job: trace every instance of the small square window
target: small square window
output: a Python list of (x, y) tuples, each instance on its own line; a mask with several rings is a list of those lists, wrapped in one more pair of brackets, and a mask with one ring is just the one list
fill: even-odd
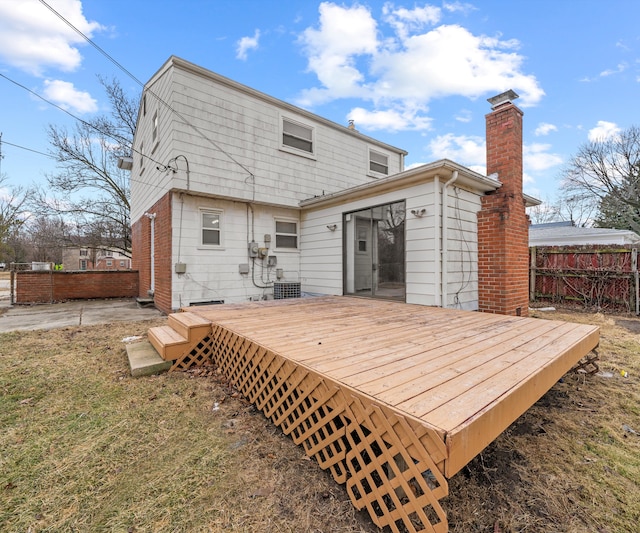
[(276, 220), (276, 248), (281, 249), (298, 249), (298, 223), (294, 221), (290, 221)]
[(282, 145), (288, 147), (312, 154), (314, 153), (314, 133), (313, 128), (290, 120), (283, 117), (282, 122)]
[(122, 261), (121, 259), (120, 263), (120, 267), (125, 267), (125, 263), (126, 265), (125, 261)]
[(201, 223), (202, 245), (207, 246), (220, 246), (221, 242), (221, 212), (202, 211), (201, 214)]
[(88, 250), (84, 249), (81, 249), (79, 254), (81, 257), (84, 256), (88, 256)]
[(110, 267), (113, 266), (113, 261), (111, 260), (107, 260), (106, 262), (106, 266)]
[(389, 170), (388, 167), (388, 156), (384, 154), (377, 152), (373, 150), (369, 150), (369, 170), (376, 173), (381, 174), (388, 175)]

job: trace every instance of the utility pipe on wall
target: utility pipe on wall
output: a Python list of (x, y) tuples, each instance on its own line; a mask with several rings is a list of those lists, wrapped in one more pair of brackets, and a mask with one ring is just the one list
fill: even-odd
[(450, 179), (444, 184), (442, 192), (443, 197), (442, 202), (442, 251), (441, 255), (442, 261), (442, 307), (446, 308), (448, 300), (448, 187), (456, 181), (458, 177), (458, 171), (454, 171)]

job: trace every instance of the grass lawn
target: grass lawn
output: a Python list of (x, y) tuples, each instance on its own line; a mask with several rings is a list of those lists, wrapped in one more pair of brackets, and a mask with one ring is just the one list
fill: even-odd
[[(354, 510), (343, 487), (339, 485), (220, 378), (184, 372), (137, 379), (129, 377), (123, 338), (144, 334), (151, 325), (164, 324), (165, 318), (154, 321), (0, 334), (0, 532), (76, 531), (85, 532), (377, 532), (367, 515)], [(599, 377), (570, 373), (450, 482), (450, 494), (444, 501), (452, 532), (637, 532), (640, 514), (640, 319), (576, 313), (547, 313), (542, 316), (598, 324), (602, 329)]]

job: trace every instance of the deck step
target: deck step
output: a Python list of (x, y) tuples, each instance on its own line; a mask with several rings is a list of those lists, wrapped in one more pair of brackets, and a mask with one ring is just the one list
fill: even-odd
[(166, 325), (162, 326), (153, 327), (148, 330), (148, 337), (149, 341), (165, 361), (171, 361), (177, 359), (189, 345), (189, 339), (183, 336), (170, 326)]
[(132, 377), (139, 377), (157, 374), (169, 370), (171, 366), (171, 361), (164, 361), (149, 341), (144, 341), (125, 345), (126, 349), (131, 373)]
[(173, 313), (168, 316), (168, 325), (181, 335), (191, 341), (195, 340), (198, 336), (198, 340), (203, 338), (210, 332), (211, 326), (211, 322), (208, 320), (193, 313), (187, 312), (179, 312), (177, 313)]

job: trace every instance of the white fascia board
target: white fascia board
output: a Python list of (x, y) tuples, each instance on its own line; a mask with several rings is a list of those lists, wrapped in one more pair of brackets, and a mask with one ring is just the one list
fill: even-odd
[(332, 194), (304, 200), (300, 204), (300, 208), (307, 209), (323, 208), (333, 204), (368, 197), (374, 196), (394, 190), (405, 188), (421, 182), (428, 182), (439, 176), (444, 179), (450, 177), (456, 170), (459, 174), (455, 184), (462, 184), (482, 194), (496, 190), (501, 187), (501, 183), (497, 180), (485, 176), (447, 159), (443, 159), (435, 162), (419, 166), (388, 177)]

